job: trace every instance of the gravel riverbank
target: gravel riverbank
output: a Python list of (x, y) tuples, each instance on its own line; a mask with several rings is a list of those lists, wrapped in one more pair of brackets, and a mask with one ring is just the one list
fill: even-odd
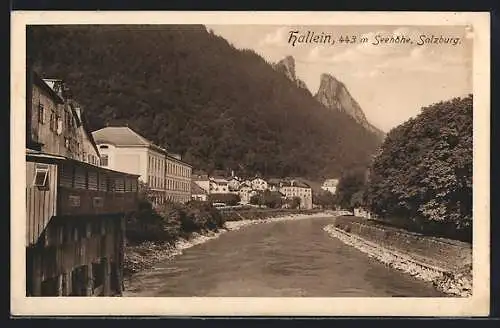
[(470, 297), (472, 292), (472, 267), (466, 267), (461, 270), (454, 272), (443, 269), (414, 259), (408, 254), (391, 250), (360, 237), (337, 228), (332, 224), (324, 227), (324, 230), (331, 236), (340, 240), (346, 244), (352, 246), (383, 263), (391, 267), (409, 274), (416, 278), (433, 283), (437, 289), (451, 296)]

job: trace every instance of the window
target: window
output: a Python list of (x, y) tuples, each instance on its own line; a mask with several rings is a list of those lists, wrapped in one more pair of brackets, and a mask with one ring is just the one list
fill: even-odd
[(44, 105), (40, 103), (38, 105), (38, 121), (43, 124), (45, 123), (44, 118)]
[(65, 142), (65, 148), (69, 149), (70, 145), (70, 141), (69, 138), (66, 137), (64, 138)]
[(57, 127), (56, 114), (54, 110), (52, 110), (50, 116), (50, 120), (49, 124), (50, 130), (55, 131), (57, 130)]
[(101, 166), (108, 166), (108, 155), (102, 155), (101, 158)]
[(108, 149), (108, 146), (106, 145), (102, 145), (98, 148), (103, 149)]
[(33, 185), (41, 188), (45, 188), (48, 187), (48, 181), (49, 169), (48, 165), (37, 165), (35, 168), (35, 175)]

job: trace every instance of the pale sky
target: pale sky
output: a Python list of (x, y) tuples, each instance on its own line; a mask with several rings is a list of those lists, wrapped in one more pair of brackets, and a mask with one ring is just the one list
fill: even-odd
[[(289, 55), (295, 57), (297, 77), (303, 80), (314, 95), (318, 90), (321, 73), (329, 73), (344, 83), (353, 97), (357, 100), (370, 122), (386, 132), (419, 113), (422, 106), (472, 93), (472, 31), (464, 26), (293, 26), (246, 25), (206, 25), (216, 34), (222, 36), (237, 48), (252, 49), (269, 62), (276, 62)], [(298, 43), (294, 46), (289, 43), (290, 31), (299, 31), (298, 36), (310, 31), (320, 35), (330, 35), (337, 40), (341, 36), (356, 36), (358, 40), (363, 37), (368, 38), (369, 42), (352, 44)], [(404, 35), (412, 40), (413, 44), (384, 44), (373, 45), (377, 35), (386, 37)], [(418, 45), (421, 41), (421, 35), (449, 38), (461, 38), (457, 45), (447, 44), (430, 44)]]

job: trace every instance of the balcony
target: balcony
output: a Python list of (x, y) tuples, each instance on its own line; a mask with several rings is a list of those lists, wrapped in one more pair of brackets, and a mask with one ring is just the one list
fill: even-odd
[(136, 210), (138, 205), (137, 192), (112, 192), (93, 190), (80, 189), (60, 186), (58, 190), (58, 215), (64, 216), (75, 215), (92, 215), (115, 214), (119, 214), (129, 212)]

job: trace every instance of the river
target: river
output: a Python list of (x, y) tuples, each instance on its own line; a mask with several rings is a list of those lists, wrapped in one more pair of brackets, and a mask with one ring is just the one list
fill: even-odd
[(133, 275), (123, 296), (136, 296), (185, 297), (192, 296), (215, 297), (354, 297), (434, 297), (447, 296), (437, 290), (429, 283), (417, 280), (411, 276), (389, 268), (355, 249), (329, 236), (322, 228), (333, 222), (335, 218), (313, 218), (300, 220), (275, 222), (248, 226), (239, 230), (225, 233), (218, 238), (185, 250), (182, 255), (158, 264), (152, 269)]

